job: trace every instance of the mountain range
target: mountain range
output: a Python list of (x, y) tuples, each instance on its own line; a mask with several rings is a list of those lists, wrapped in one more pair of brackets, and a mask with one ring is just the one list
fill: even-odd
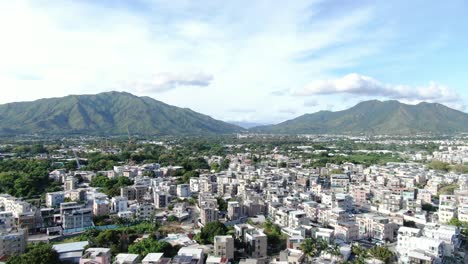
[(94, 95), (73, 95), (57, 98), (42, 99), (30, 102), (8, 103), (0, 106), (0, 134), (8, 135), (15, 134), (30, 134), (34, 133), (51, 134), (125, 135), (128, 133), (146, 135), (184, 135), (207, 134), (221, 134), (239, 132), (245, 130), (235, 125), (214, 119), (186, 108), (181, 108), (169, 105), (149, 97), (138, 97), (129, 93), (121, 92), (107, 92)]
[(420, 103), (416, 105), (408, 105), (394, 100), (386, 101), (371, 100), (362, 102), (346, 110), (333, 112), (329, 111), (321, 111), (311, 114), (306, 114), (290, 120), (274, 125), (255, 127), (250, 131), (261, 133), (292, 134), (395, 134), (408, 135), (418, 133), (429, 133), (438, 134), (447, 133), (468, 132), (468, 114), (458, 111), (437, 103)]
[[(188, 135), (227, 134), (243, 132), (279, 134), (402, 134), (429, 133), (438, 134), (447, 133), (468, 132), (468, 114), (458, 111), (437, 103), (422, 103), (415, 105), (404, 104), (397, 101), (379, 101), (375, 100), (362, 102), (346, 110), (333, 112), (329, 111), (320, 111), (315, 113), (302, 115), (294, 119), (277, 124), (251, 127), (252, 124), (237, 123), (238, 125), (227, 123), (196, 112), (189, 109), (169, 105), (149, 97), (140, 97), (124, 92), (106, 92), (94, 95), (72, 95), (59, 98), (40, 99), (32, 102), (19, 102), (0, 105), (0, 135), (32, 134), (67, 135), (73, 134), (100, 135), (124, 135), (128, 133), (144, 135)], [(238, 126), (243, 125), (249, 129)]]

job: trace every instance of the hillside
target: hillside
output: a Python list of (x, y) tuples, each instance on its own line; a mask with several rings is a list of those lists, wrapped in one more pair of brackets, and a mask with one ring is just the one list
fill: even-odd
[(148, 97), (139, 97), (123, 92), (107, 92), (94, 95), (73, 95), (57, 98), (42, 99), (30, 102), (11, 103), (0, 105), (0, 134), (4, 135), (37, 133), (66, 135), (71, 134), (112, 135), (120, 135), (127, 134), (127, 128), (132, 134), (151, 135), (186, 135), (209, 134), (222, 134), (243, 131), (243, 128), (217, 120), (189, 109), (172, 106)]
[(401, 103), (397, 101), (382, 101), (373, 100), (359, 103), (353, 107), (346, 110), (334, 112), (328, 111), (321, 111), (316, 113), (303, 115), (294, 119), (283, 122), (279, 124), (266, 126), (261, 126), (251, 129), (252, 132), (267, 133), (292, 134), (323, 134), (327, 133), (334, 134), (398, 134), (431, 133), (438, 134), (445, 133), (468, 132), (468, 114), (452, 109), (440, 104), (434, 103), (422, 103), (415, 105), (409, 105)]

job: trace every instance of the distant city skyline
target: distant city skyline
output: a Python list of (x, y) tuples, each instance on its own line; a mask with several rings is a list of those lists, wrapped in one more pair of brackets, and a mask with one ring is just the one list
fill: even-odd
[(275, 123), (320, 110), (342, 110), (369, 99), (394, 100), (413, 104), (423, 101), (440, 103), (465, 112), (468, 95), (468, 53), (464, 50), (468, 45), (468, 38), (465, 33), (468, 23), (465, 12), (468, 6), (464, 1), (437, 2), (417, 1), (376, 2), (372, 1), (287, 1), (277, 2), (261, 1), (92, 1), (9, 1), (0, 3), (0, 30), (2, 37), (0, 44), (0, 85), (2, 92), (0, 103), (27, 101), (48, 97), (57, 97), (73, 94), (92, 94), (107, 91), (124, 91), (141, 96), (148, 96), (172, 105), (189, 108), (221, 120), (263, 124)]

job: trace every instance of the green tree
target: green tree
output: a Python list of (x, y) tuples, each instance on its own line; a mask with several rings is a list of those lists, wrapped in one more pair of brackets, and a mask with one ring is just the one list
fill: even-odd
[(311, 260), (311, 258), (315, 257), (318, 253), (316, 245), (315, 239), (307, 238), (301, 243), (300, 248), (304, 254), (308, 257), (309, 263)]
[(60, 264), (61, 262), (59, 258), (59, 254), (52, 248), (52, 245), (43, 243), (41, 243), (28, 247), (26, 253), (12, 257), (5, 263), (10, 264), (29, 264), (33, 263), (38, 264)]
[(325, 252), (333, 257), (341, 257), (341, 252), (339, 246), (335, 244), (331, 244), (323, 251)]
[(178, 218), (176, 216), (172, 215), (171, 215), (167, 217), (167, 221), (170, 222), (177, 222), (178, 220)]
[(226, 235), (228, 230), (228, 229), (225, 225), (221, 223), (216, 221), (217, 222), (211, 222), (206, 224), (201, 230), (201, 232), (196, 235), (195, 240), (201, 244), (213, 244), (214, 242), (214, 238), (215, 236)]
[(136, 243), (134, 243), (128, 247), (128, 252), (134, 254), (140, 255), (140, 259), (144, 258), (148, 253), (163, 253), (165, 257), (172, 258), (177, 254), (178, 248), (173, 246), (169, 243), (164, 241), (159, 241), (152, 237), (144, 239)]
[(389, 263), (394, 255), (394, 253), (384, 246), (375, 246), (368, 250), (369, 255), (382, 261), (386, 263)]
[(228, 204), (227, 204), (226, 200), (222, 199), (224, 198), (219, 197), (215, 199), (217, 199), (218, 206), (218, 210), (221, 211), (227, 211)]
[(428, 167), (431, 169), (445, 171), (449, 171), (450, 167), (450, 164), (445, 162), (435, 160), (428, 164)]

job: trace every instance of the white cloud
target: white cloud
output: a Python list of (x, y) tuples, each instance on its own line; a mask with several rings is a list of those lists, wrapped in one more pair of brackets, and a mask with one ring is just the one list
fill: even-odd
[(381, 82), (371, 77), (360, 75), (356, 73), (352, 73), (344, 76), (342, 78), (322, 80), (311, 82), (302, 89), (293, 92), (293, 95), (301, 96), (320, 95), (345, 94), (362, 96), (381, 97), (392, 99), (396, 99), (404, 101), (413, 101), (418, 102), (422, 101), (448, 103), (460, 101), (460, 97), (457, 93), (445, 86), (432, 81), (426, 86), (394, 85)]
[(304, 102), (304, 106), (307, 107), (315, 107), (319, 105), (318, 101), (314, 99), (310, 99), (312, 100), (307, 100)]
[(284, 114), (295, 114), (299, 111), (297, 109), (291, 108), (281, 108), (283, 109), (279, 109), (279, 113)]
[[(321, 1), (298, 0), (277, 2), (273, 5), (268, 1), (196, 1), (144, 1), (144, 8), (133, 7), (136, 3), (127, 1), (111, 4), (106, 1), (37, 2), (19, 0), (0, 3), (0, 30), (2, 37), (0, 44), (0, 87), (9, 87), (6, 91), (2, 90), (1, 103), (80, 93), (94, 93), (117, 89), (154, 97), (167, 103), (189, 108), (221, 119), (232, 120), (240, 117), (271, 122), (283, 121), (284, 115), (281, 110), (296, 107), (295, 111), (302, 112), (305, 107), (300, 97), (284, 96), (291, 92), (277, 89), (285, 87), (299, 87), (312, 78), (328, 78), (331, 71), (355, 65), (367, 56), (376, 54), (392, 36), (378, 25), (368, 31), (368, 25), (376, 15), (373, 8), (363, 7), (350, 9), (343, 13), (323, 16), (319, 14)], [(243, 114), (230, 110), (240, 107), (257, 111)], [(324, 98), (319, 104), (325, 105), (331, 101)], [(185, 86), (197, 89), (176, 89)], [(332, 52), (321, 52), (328, 49)]]
[(230, 111), (228, 112), (239, 113), (252, 113), (256, 112), (256, 109), (254, 108), (233, 108), (228, 110)]
[(213, 75), (202, 73), (181, 74), (167, 73), (158, 73), (148, 79), (142, 80), (138, 80), (125, 85), (128, 89), (133, 89), (138, 92), (147, 92), (151, 93), (154, 92), (156, 93), (168, 91), (174, 89), (178, 87), (190, 86), (195, 87), (204, 87), (209, 86), (213, 79)]

